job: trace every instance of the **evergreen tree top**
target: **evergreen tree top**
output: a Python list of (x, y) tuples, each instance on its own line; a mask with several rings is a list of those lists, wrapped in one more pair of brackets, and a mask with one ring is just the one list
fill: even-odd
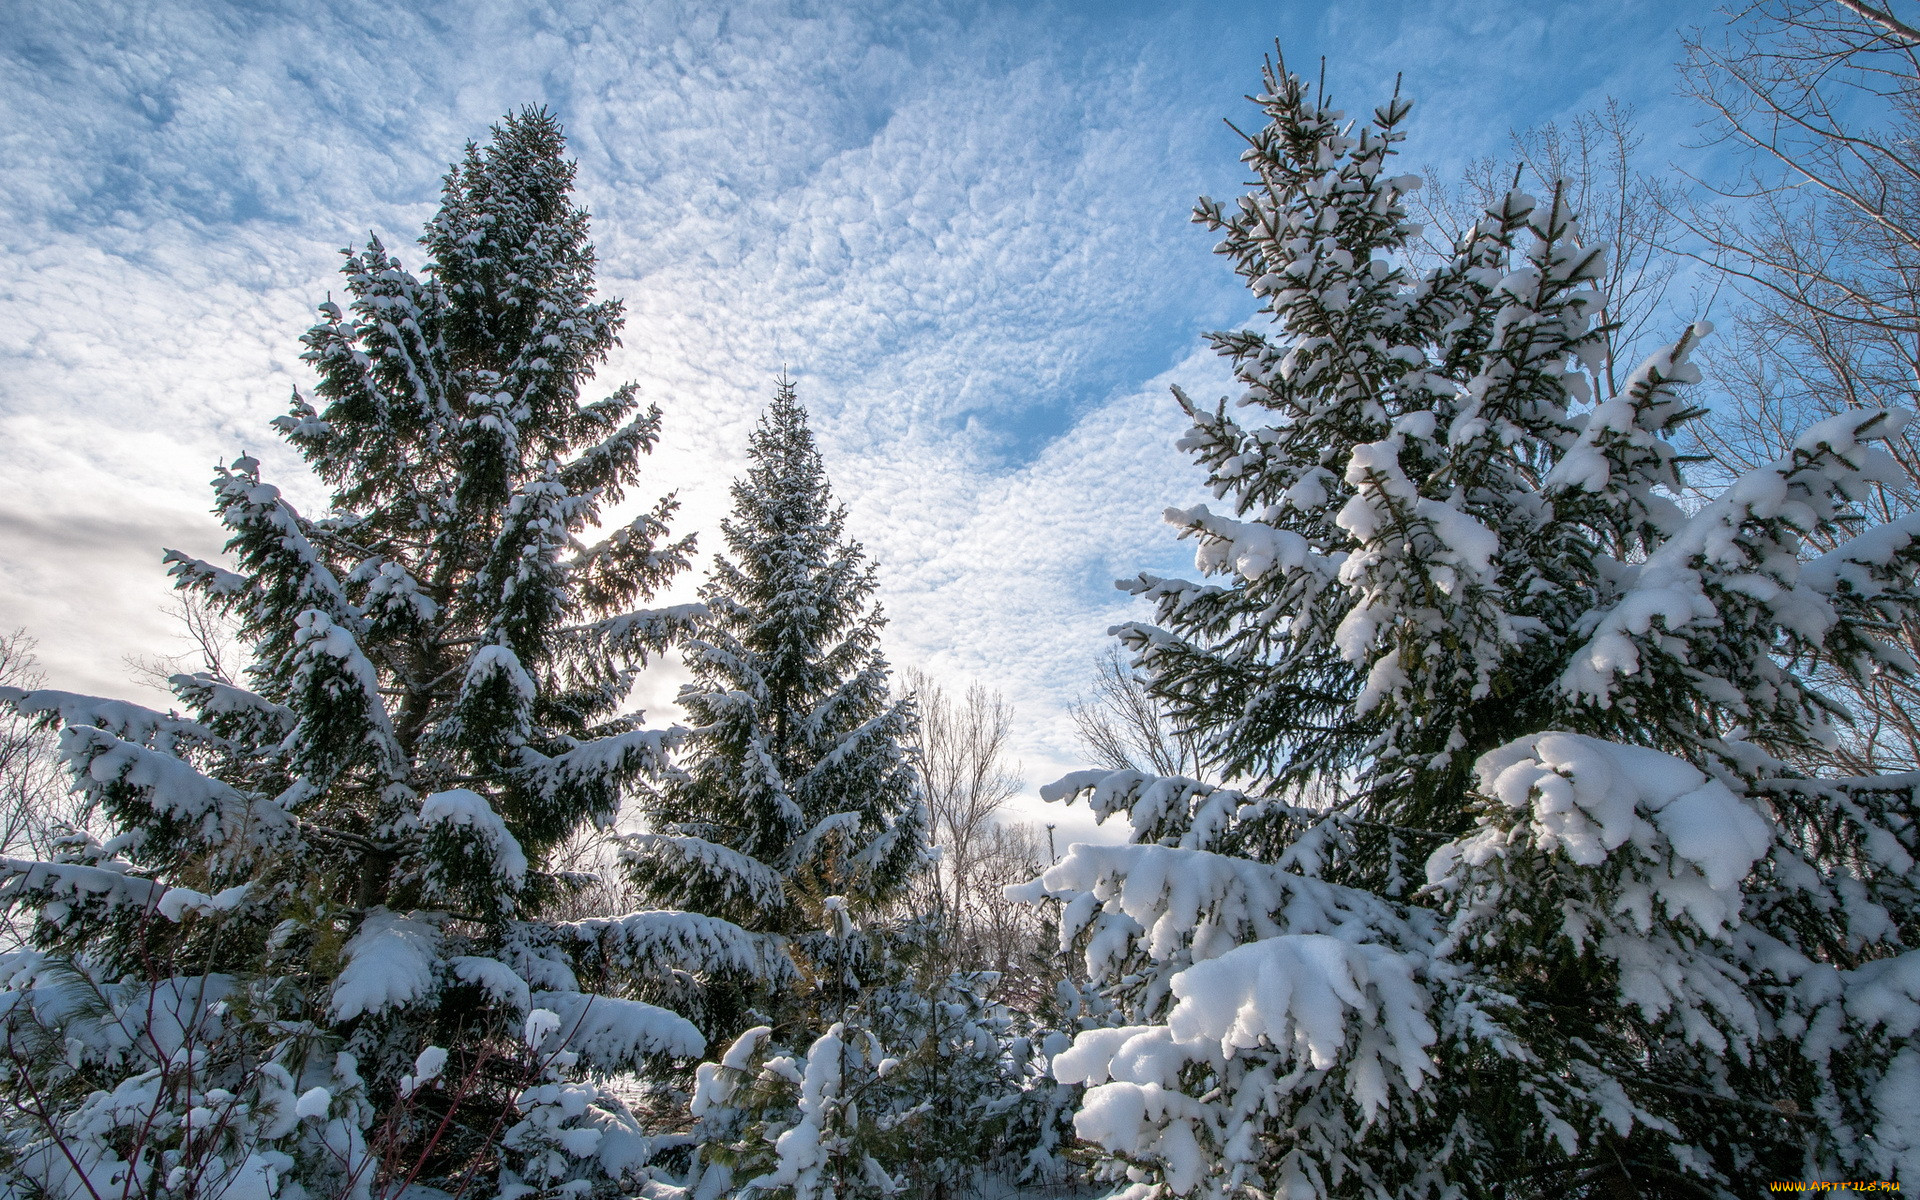
[[(845, 509), (834, 504), (830, 484), (807, 417), (792, 380), (783, 375), (777, 380), (775, 394), (750, 437), (748, 470), (730, 489), (736, 505), (735, 514), (722, 522), (729, 548), (744, 558), (761, 547), (753, 532), (760, 529), (791, 537), (804, 537), (824, 549), (839, 541), (845, 523)], [(789, 571), (818, 569), (819, 558), (804, 558), (782, 564)], [(848, 546), (852, 555), (859, 556), (858, 546)]]
[[(730, 554), (717, 558), (701, 597), (711, 605), (731, 609), (739, 622), (735, 636), (761, 660), (757, 671), (779, 711), (802, 704), (838, 684), (842, 675), (876, 648), (883, 616), (867, 606), (878, 580), (859, 543), (844, 538), (846, 508), (836, 503), (808, 419), (791, 380), (783, 378), (750, 438), (748, 471), (733, 484), (734, 512), (720, 526)], [(780, 728), (781, 741), (800, 729)]]
[[(760, 928), (803, 929), (809, 920), (788, 894), (796, 884), (817, 899), (833, 893), (875, 900), (897, 895), (924, 857), (924, 822), (916, 778), (904, 748), (916, 724), (910, 700), (889, 694), (889, 669), (878, 642), (885, 618), (871, 602), (877, 575), (858, 544), (845, 537), (846, 510), (834, 501), (819, 450), (792, 382), (783, 377), (749, 441), (749, 469), (733, 486), (734, 511), (722, 525), (729, 553), (717, 556), (701, 595), (709, 613), (687, 653), (694, 679), (678, 696), (694, 724), (684, 774), (667, 781), (653, 805), (654, 828), (666, 835), (648, 840), (639, 863), (642, 880), (662, 901), (722, 914)], [(755, 880), (785, 879), (786, 891)], [(769, 908), (770, 889), (783, 897)]]

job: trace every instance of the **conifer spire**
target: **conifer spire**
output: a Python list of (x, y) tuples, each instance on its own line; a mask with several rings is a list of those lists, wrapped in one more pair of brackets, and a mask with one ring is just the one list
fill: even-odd
[(657, 900), (727, 917), (753, 929), (797, 934), (815, 923), (797, 897), (843, 895), (864, 905), (897, 898), (925, 857), (924, 818), (916, 779), (905, 750), (916, 722), (910, 699), (892, 697), (879, 640), (885, 617), (871, 601), (877, 578), (861, 547), (845, 536), (846, 510), (836, 502), (795, 384), (783, 374), (749, 442), (749, 468), (733, 485), (734, 511), (721, 525), (728, 553), (717, 557), (701, 594), (708, 613), (686, 655), (695, 679), (678, 696), (692, 723), (683, 772), (666, 781), (650, 807), (655, 834), (636, 839), (633, 862), (639, 881)]

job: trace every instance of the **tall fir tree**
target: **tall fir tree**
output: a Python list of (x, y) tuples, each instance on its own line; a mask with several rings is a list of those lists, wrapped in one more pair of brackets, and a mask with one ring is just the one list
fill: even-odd
[(718, 1061), (702, 1065), (694, 1106), (699, 1151), (686, 1184), (693, 1196), (752, 1194), (800, 1199), (899, 1195), (902, 1148), (884, 1121), (916, 1103), (900, 1083), (880, 1079), (890, 1052), (876, 1036), (897, 1008), (926, 1008), (897, 952), (911, 949), (916, 923), (895, 911), (928, 857), (925, 808), (909, 751), (916, 720), (911, 699), (892, 696), (879, 640), (884, 618), (871, 601), (877, 578), (860, 547), (845, 537), (846, 509), (835, 503), (819, 452), (792, 382), (783, 378), (750, 441), (748, 472), (733, 485), (734, 513), (721, 525), (727, 546), (700, 594), (708, 612), (686, 654), (694, 679), (678, 695), (691, 725), (680, 769), (663, 781), (651, 803), (650, 832), (630, 838), (629, 867), (641, 892), (656, 902), (706, 913), (780, 940), (789, 955), (785, 972), (707, 989), (706, 1032), (734, 1043)]
[[(1178, 722), (1243, 789), (1127, 771), (1079, 772), (1045, 791), (1130, 821), (1130, 845), (1080, 845), (1026, 890), (1066, 902), (1063, 926), (1124, 1023), (1086, 1032), (1053, 1062), (1059, 1079), (1089, 1085), (1075, 1125), (1143, 1197), (1744, 1196), (1758, 1179), (1895, 1178), (1920, 1172), (1920, 871), (1915, 779), (1806, 779), (1788, 764), (1846, 714), (1807, 682), (1816, 666), (1853, 674), (1916, 669), (1879, 631), (1915, 617), (1920, 522), (1864, 528), (1855, 502), (1891, 465), (1874, 443), (1901, 427), (1904, 413), (1863, 409), (1828, 421), (1697, 511), (1683, 511), (1672, 431), (1699, 411), (1682, 398), (1702, 324), (1647, 361), (1614, 400), (1592, 394), (1605, 248), (1582, 242), (1562, 196), (1505, 195), (1465, 234), (1452, 261), (1416, 279), (1401, 266), (1412, 233), (1401, 198), (1420, 181), (1388, 170), (1411, 107), (1399, 97), (1355, 122), (1285, 68), (1269, 68), (1259, 100), (1268, 122), (1242, 154), (1258, 185), (1234, 207), (1203, 200), (1195, 213), (1280, 327), (1215, 335), (1245, 389), (1232, 411), (1179, 400), (1194, 424), (1183, 440), (1231, 511), (1168, 510), (1209, 580), (1142, 577), (1122, 585), (1155, 604), (1156, 620), (1118, 629)], [(1845, 531), (1838, 550), (1810, 559), (1807, 534)]]
[(304, 516), (243, 456), (213, 482), (233, 568), (168, 553), (177, 581), (234, 615), (251, 657), (246, 689), (201, 674), (172, 679), (188, 716), (51, 691), (5, 690), (4, 701), (59, 728), (64, 753), (109, 840), (75, 836), (57, 862), (6, 862), (0, 899), (37, 909), (33, 951), (7, 958), (0, 1006), (12, 1103), (0, 1107), (0, 1185), (60, 1195), (363, 1197), (416, 1184), (520, 1194), (628, 1194), (642, 1183), (651, 1143), (631, 1113), (588, 1078), (702, 1052), (704, 1039), (686, 1018), (635, 998), (677, 973), (761, 969), (765, 941), (715, 918), (668, 911), (566, 923), (542, 915), (579, 880), (549, 866), (565, 840), (610, 824), (639, 777), (663, 769), (676, 737), (621, 711), (638, 668), (692, 627), (700, 608), (633, 609), (687, 564), (691, 542), (668, 540), (669, 499), (590, 546), (578, 540), (636, 481), (661, 425), (630, 384), (589, 403), (581, 390), (617, 341), (621, 305), (593, 297), (594, 256), (557, 120), (531, 109), (509, 117), (447, 174), (442, 205), (423, 238), (428, 268), (414, 276), (376, 240), (345, 258), (345, 306), (328, 301), (305, 339), (319, 406), (298, 395), (276, 426), (333, 494), (325, 517)]
[(652, 832), (632, 840), (631, 868), (645, 893), (659, 902), (719, 916), (759, 932), (795, 937), (824, 927), (819, 901), (836, 894), (869, 911), (899, 899), (927, 856), (924, 807), (908, 752), (915, 719), (910, 699), (892, 697), (879, 638), (885, 618), (871, 600), (877, 577), (860, 546), (844, 538), (846, 509), (836, 504), (804, 410), (790, 381), (783, 378), (750, 441), (750, 468), (733, 486), (734, 514), (721, 525), (729, 553), (717, 557), (701, 596), (707, 612), (685, 654), (694, 678), (677, 697), (692, 725), (678, 771), (664, 781), (649, 804)]

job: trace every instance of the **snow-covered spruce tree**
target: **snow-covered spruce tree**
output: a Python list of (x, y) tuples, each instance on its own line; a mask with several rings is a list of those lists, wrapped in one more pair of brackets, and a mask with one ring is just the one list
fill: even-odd
[[(838, 1183), (882, 1190), (894, 1186), (865, 1143), (875, 1128), (853, 1097), (868, 1093), (879, 1069), (862, 993), (902, 975), (893, 952), (911, 937), (888, 914), (927, 858), (924, 807), (908, 752), (915, 721), (910, 699), (892, 697), (878, 640), (884, 619), (871, 602), (876, 577), (859, 546), (844, 538), (845, 509), (835, 503), (805, 412), (791, 383), (784, 378), (750, 441), (750, 468), (734, 485), (735, 511), (721, 526), (727, 545), (701, 594), (708, 610), (686, 655), (695, 679), (678, 696), (692, 724), (679, 771), (661, 781), (649, 802), (650, 832), (629, 839), (628, 862), (635, 884), (654, 902), (705, 913), (783, 940), (790, 968), (731, 989), (709, 988), (701, 1020), (710, 1038), (738, 1039), (719, 1064), (767, 1078), (766, 1085), (702, 1101), (697, 1194), (734, 1186), (809, 1197)], [(762, 1163), (754, 1151), (777, 1133), (790, 1156)], [(790, 1073), (795, 1096), (782, 1092), (780, 1066), (805, 1061)], [(823, 1138), (817, 1163), (798, 1147), (807, 1137)]]
[[(750, 440), (750, 470), (733, 485), (735, 513), (721, 524), (728, 552), (717, 557), (701, 596), (707, 611), (685, 653), (694, 678), (678, 695), (691, 723), (678, 771), (663, 780), (647, 802), (651, 832), (631, 839), (628, 860), (635, 882), (654, 902), (720, 917), (756, 932), (787, 937), (803, 966), (850, 953), (836, 944), (822, 915), (825, 897), (841, 896), (863, 915), (900, 898), (927, 857), (924, 808), (907, 751), (915, 722), (911, 702), (889, 693), (889, 667), (878, 645), (885, 618), (870, 602), (877, 579), (860, 546), (844, 538), (845, 509), (836, 504), (805, 413), (791, 382), (783, 379)], [(730, 1037), (765, 1018), (779, 1031), (797, 1014), (778, 1011), (784, 985), (772, 993), (757, 985), (735, 995), (731, 1011), (716, 994), (708, 1033)], [(773, 1005), (749, 1020), (748, 1007)]]
[(376, 241), (344, 262), (346, 305), (326, 304), (305, 339), (320, 406), (298, 396), (277, 426), (333, 494), (327, 516), (304, 516), (243, 456), (213, 480), (233, 569), (170, 552), (176, 579), (236, 616), (252, 658), (245, 689), (202, 675), (173, 678), (188, 716), (57, 692), (5, 690), (7, 704), (56, 726), (77, 787), (114, 833), (104, 844), (77, 836), (57, 861), (4, 863), (0, 900), (37, 909), (33, 950), (4, 960), (0, 1192), (75, 1197), (365, 1197), (419, 1184), (514, 1195), (630, 1193), (649, 1154), (645, 1130), (590, 1078), (704, 1050), (698, 1029), (675, 1013), (632, 998), (675, 973), (758, 969), (762, 940), (714, 917), (658, 912), (563, 924), (541, 915), (574, 881), (546, 866), (563, 839), (608, 823), (637, 777), (662, 767), (675, 737), (620, 712), (635, 671), (697, 618), (698, 610), (631, 609), (687, 563), (688, 543), (666, 540), (669, 500), (592, 546), (576, 540), (635, 482), (661, 422), (629, 386), (587, 403), (581, 389), (616, 340), (621, 308), (592, 296), (594, 258), (558, 122), (541, 110), (508, 117), (447, 176), (442, 206), (423, 237), (428, 269), (412, 275)]
[[(1349, 120), (1294, 76), (1270, 67), (1259, 102), (1268, 121), (1242, 156), (1260, 183), (1234, 207), (1203, 200), (1196, 212), (1280, 327), (1215, 335), (1246, 389), (1233, 410), (1182, 403), (1194, 424), (1184, 440), (1231, 511), (1171, 510), (1210, 581), (1142, 577), (1123, 585), (1156, 604), (1157, 620), (1117, 631), (1214, 769), (1260, 782), (1237, 790), (1125, 771), (1077, 773), (1048, 791), (1130, 819), (1130, 845), (1080, 845), (1026, 890), (1066, 901), (1063, 924), (1126, 1024), (1080, 1034), (1055, 1074), (1090, 1085), (1075, 1126), (1136, 1183), (1128, 1196), (1744, 1196), (1758, 1179), (1911, 1178), (1920, 1173), (1920, 871), (1915, 779), (1803, 779), (1781, 760), (1845, 716), (1805, 682), (1817, 664), (1855, 673), (1915, 670), (1878, 632), (1914, 616), (1920, 521), (1862, 529), (1854, 501), (1890, 463), (1871, 443), (1901, 427), (1903, 413), (1867, 409), (1831, 419), (1694, 513), (1681, 510), (1670, 430), (1696, 413), (1681, 396), (1701, 324), (1645, 363), (1619, 398), (1594, 404), (1588, 385), (1604, 248), (1574, 244), (1575, 219), (1558, 196), (1508, 195), (1465, 235), (1452, 262), (1417, 279), (1398, 266), (1411, 232), (1400, 198), (1419, 181), (1387, 170), (1411, 107), (1397, 96), (1365, 122)], [(1819, 558), (1801, 553), (1813, 531), (1852, 533)]]

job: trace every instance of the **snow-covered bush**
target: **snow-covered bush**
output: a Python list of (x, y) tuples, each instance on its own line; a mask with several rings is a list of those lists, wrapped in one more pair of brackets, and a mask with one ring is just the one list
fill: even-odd
[(844, 897), (831, 896), (822, 905), (821, 953), (812, 994), (819, 1002), (817, 1019), (832, 1021), (800, 1051), (787, 1049), (775, 1029), (762, 1024), (741, 1032), (718, 1061), (700, 1064), (691, 1104), (697, 1152), (686, 1182), (687, 1193), (696, 1200), (764, 1195), (786, 1200), (861, 1200), (902, 1195), (905, 1185), (883, 1166), (883, 1144), (898, 1115), (888, 1103), (898, 1097), (885, 1078), (899, 1066), (864, 1020), (863, 991), (850, 969), (850, 956), (871, 947), (855, 922)]
[(626, 791), (664, 768), (679, 732), (649, 729), (622, 710), (636, 669), (689, 628), (700, 609), (632, 610), (687, 563), (689, 544), (666, 540), (666, 502), (590, 546), (577, 540), (634, 484), (660, 423), (627, 386), (589, 403), (580, 390), (616, 340), (621, 307), (592, 297), (594, 259), (557, 122), (532, 110), (508, 119), (448, 174), (443, 205), (423, 237), (429, 267), (416, 277), (376, 242), (346, 258), (343, 305), (328, 301), (304, 339), (321, 406), (298, 395), (277, 427), (333, 494), (325, 517), (302, 515), (246, 456), (217, 471), (215, 511), (230, 532), (231, 567), (169, 553), (177, 581), (235, 617), (252, 659), (243, 683), (205, 673), (172, 680), (187, 715), (47, 690), (0, 689), (0, 702), (59, 731), (62, 755), (109, 840), (74, 839), (49, 861), (0, 861), (0, 903), (34, 915), (33, 947), (1, 960), (0, 1193), (75, 1197), (364, 1197), (421, 1185), (504, 1194), (632, 1192), (650, 1148), (630, 1113), (593, 1080), (705, 1051), (692, 1023), (644, 999), (672, 981), (753, 969), (774, 955), (764, 940), (716, 918), (666, 911), (562, 923), (542, 914), (580, 880), (550, 866), (565, 839), (611, 822)]
[(890, 983), (867, 991), (858, 1011), (892, 1061), (885, 1075), (884, 1119), (888, 1134), (880, 1140), (882, 1160), (913, 1196), (963, 1196), (988, 1173), (1010, 1166), (1024, 1148), (1015, 1140), (1014, 1114), (1027, 1101), (1029, 1053), (1011, 1013), (986, 995), (996, 981), (990, 973), (943, 970), (939, 957), (926, 954), (919, 969), (905, 969)]
[[(1261, 184), (1234, 207), (1203, 200), (1196, 212), (1280, 327), (1214, 335), (1246, 391), (1211, 411), (1178, 397), (1194, 424), (1184, 440), (1229, 511), (1169, 510), (1168, 519), (1198, 543), (1199, 581), (1142, 576), (1122, 585), (1156, 605), (1156, 620), (1118, 629), (1173, 718), (1240, 789), (1130, 772), (1084, 771), (1047, 791), (1131, 822), (1127, 846), (1080, 845), (1022, 893), (1063, 902), (1063, 931), (1121, 1017), (1053, 1059), (1056, 1077), (1088, 1087), (1075, 1126), (1132, 1185), (1127, 1196), (1745, 1195), (1759, 1179), (1894, 1178), (1918, 1172), (1920, 806), (1915, 778), (1805, 779), (1789, 765), (1847, 715), (1808, 682), (1817, 672), (1915, 671), (1879, 632), (1915, 616), (1916, 524), (1863, 528), (1858, 502), (1891, 465), (1877, 445), (1907, 420), (1892, 409), (1849, 412), (1807, 431), (1789, 453), (1686, 512), (1671, 431), (1699, 412), (1682, 397), (1703, 323), (1648, 360), (1617, 397), (1593, 389), (1604, 246), (1585, 238), (1560, 194), (1499, 198), (1442, 266), (1417, 279), (1401, 265), (1412, 234), (1401, 199), (1420, 181), (1388, 170), (1411, 107), (1399, 97), (1356, 122), (1279, 68), (1257, 98), (1269, 121), (1242, 156)], [(1808, 534), (1842, 532), (1841, 546), (1817, 558), (1802, 552)]]
[(1002, 1167), (1021, 1186), (1071, 1186), (1090, 1182), (1088, 1156), (1076, 1143), (1074, 1121), (1085, 1090), (1080, 1083), (1062, 1082), (1052, 1068), (1060, 1056), (1071, 1051), (1077, 1033), (1110, 1027), (1116, 1023), (1111, 1004), (1090, 984), (1064, 977), (1056, 984), (1054, 996), (1031, 1013), (1017, 1013), (1008, 1058), (1015, 1072), (1016, 1097), (1007, 1114), (1002, 1142), (1011, 1160)]
[[(1029, 1115), (1030, 1132), (1016, 1129), (1016, 1114), (1040, 1100), (1028, 1044), (1013, 1032), (1013, 1017), (984, 996), (991, 979), (966, 974), (923, 976), (912, 968), (915, 948), (892, 929), (880, 935), (886, 976), (842, 989), (830, 985), (812, 992), (817, 1008), (798, 1037), (761, 1025), (742, 1033), (722, 1057), (699, 1066), (691, 1109), (699, 1151), (685, 1188), (694, 1197), (773, 1195), (787, 1200), (894, 1196), (961, 1197), (990, 1173), (1016, 1174), (1028, 1164), (1019, 1160), (1043, 1140), (1044, 1123)], [(854, 947), (867, 939), (839, 897), (826, 907), (822, 944)]]
[[(720, 1064), (703, 1064), (692, 1108), (696, 1118), (714, 1122), (701, 1176), (690, 1191), (702, 1200), (721, 1195), (777, 1197), (781, 1200), (862, 1200), (903, 1195), (904, 1185), (885, 1170), (869, 1145), (884, 1131), (871, 1114), (872, 1091), (889, 1062), (873, 1034), (836, 1022), (798, 1055), (767, 1053), (767, 1027), (755, 1027), (737, 1039)], [(715, 1139), (722, 1112), (734, 1119), (731, 1144)]]

